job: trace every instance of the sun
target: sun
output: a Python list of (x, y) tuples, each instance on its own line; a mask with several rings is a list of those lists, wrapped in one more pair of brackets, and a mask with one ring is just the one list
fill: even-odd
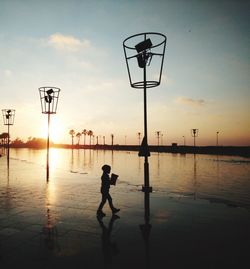
[(64, 125), (63, 125), (61, 120), (57, 117), (55, 117), (51, 122), (50, 129), (50, 133), (51, 141), (53, 141), (55, 143), (60, 143), (65, 134), (64, 133)]
[[(50, 122), (49, 133), (50, 141), (54, 143), (61, 143), (65, 134), (64, 126), (61, 120), (57, 117), (50, 116)], [(42, 136), (45, 138), (47, 138), (48, 134), (48, 121), (45, 121), (43, 124), (42, 132)]]

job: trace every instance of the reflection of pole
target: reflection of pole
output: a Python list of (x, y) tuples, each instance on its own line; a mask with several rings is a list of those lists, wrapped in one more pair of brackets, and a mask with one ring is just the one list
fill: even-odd
[(46, 166), (47, 176), (47, 182), (49, 179), (49, 145), (50, 141), (49, 139), (50, 123), (50, 104), (49, 104), (48, 119), (48, 129), (47, 144), (47, 162)]
[(149, 191), (145, 191), (144, 194), (145, 212), (145, 223), (141, 225), (140, 226), (145, 245), (145, 263), (145, 268), (150, 268), (150, 248), (149, 239), (150, 233), (152, 226), (150, 223), (150, 207), (149, 203), (150, 197), (150, 193)]
[(144, 189), (144, 205), (145, 211), (144, 213), (145, 221), (149, 221), (150, 217), (150, 195), (149, 178), (149, 169), (148, 158), (149, 157), (145, 156), (144, 169), (144, 184), (145, 182)]
[(196, 154), (194, 154), (194, 200), (196, 200), (197, 194), (197, 178), (196, 163)]

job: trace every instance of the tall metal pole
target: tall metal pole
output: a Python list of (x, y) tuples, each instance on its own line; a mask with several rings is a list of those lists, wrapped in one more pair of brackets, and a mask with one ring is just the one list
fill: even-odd
[(217, 148), (218, 146), (218, 137), (219, 131), (217, 131), (216, 135), (217, 133), (216, 142)]
[(7, 166), (9, 169), (9, 159), (10, 153), (9, 155), (10, 147), (10, 138), (9, 140), (10, 136), (10, 130), (9, 132), (10, 129), (9, 118), (7, 124), (8, 122), (8, 131), (7, 146)]
[[(149, 172), (148, 153), (147, 155), (148, 150), (148, 146), (147, 127), (147, 101), (146, 82), (146, 63), (143, 69), (144, 89), (144, 137), (147, 150), (145, 151), (147, 151), (144, 157), (144, 190), (143, 188), (144, 194), (144, 198), (145, 214), (145, 218), (146, 222), (148, 222), (150, 218), (150, 203), (149, 194), (150, 190), (149, 183)], [(143, 54), (144, 61), (146, 58), (146, 51), (143, 52), (144, 56)], [(145, 41), (146, 39), (146, 34), (144, 37)]]
[(49, 179), (49, 145), (50, 141), (49, 137), (50, 129), (50, 104), (49, 102), (48, 117), (48, 128), (47, 143), (47, 161), (46, 166), (47, 182)]

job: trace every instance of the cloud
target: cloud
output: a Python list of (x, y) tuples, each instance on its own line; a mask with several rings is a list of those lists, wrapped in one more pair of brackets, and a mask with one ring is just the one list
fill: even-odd
[(83, 49), (90, 48), (91, 46), (90, 40), (86, 39), (81, 40), (71, 35), (64, 35), (60, 33), (56, 33), (51, 35), (50, 35), (48, 39), (48, 44), (57, 50), (75, 52), (77, 52)]
[(205, 104), (205, 100), (201, 99), (197, 99), (197, 100), (191, 98), (185, 97), (179, 97), (174, 101), (178, 104), (182, 104), (195, 107), (199, 106), (203, 106)]
[(5, 71), (3, 72), (5, 77), (9, 78), (10, 77), (11, 77), (13, 73), (12, 72), (11, 70), (5, 69), (7, 70), (3, 70)]

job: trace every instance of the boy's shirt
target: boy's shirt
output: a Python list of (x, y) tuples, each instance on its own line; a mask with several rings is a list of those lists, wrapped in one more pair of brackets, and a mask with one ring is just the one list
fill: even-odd
[(101, 191), (107, 191), (108, 193), (110, 186), (110, 179), (108, 174), (104, 173), (103, 174), (101, 178), (102, 182), (101, 189)]

